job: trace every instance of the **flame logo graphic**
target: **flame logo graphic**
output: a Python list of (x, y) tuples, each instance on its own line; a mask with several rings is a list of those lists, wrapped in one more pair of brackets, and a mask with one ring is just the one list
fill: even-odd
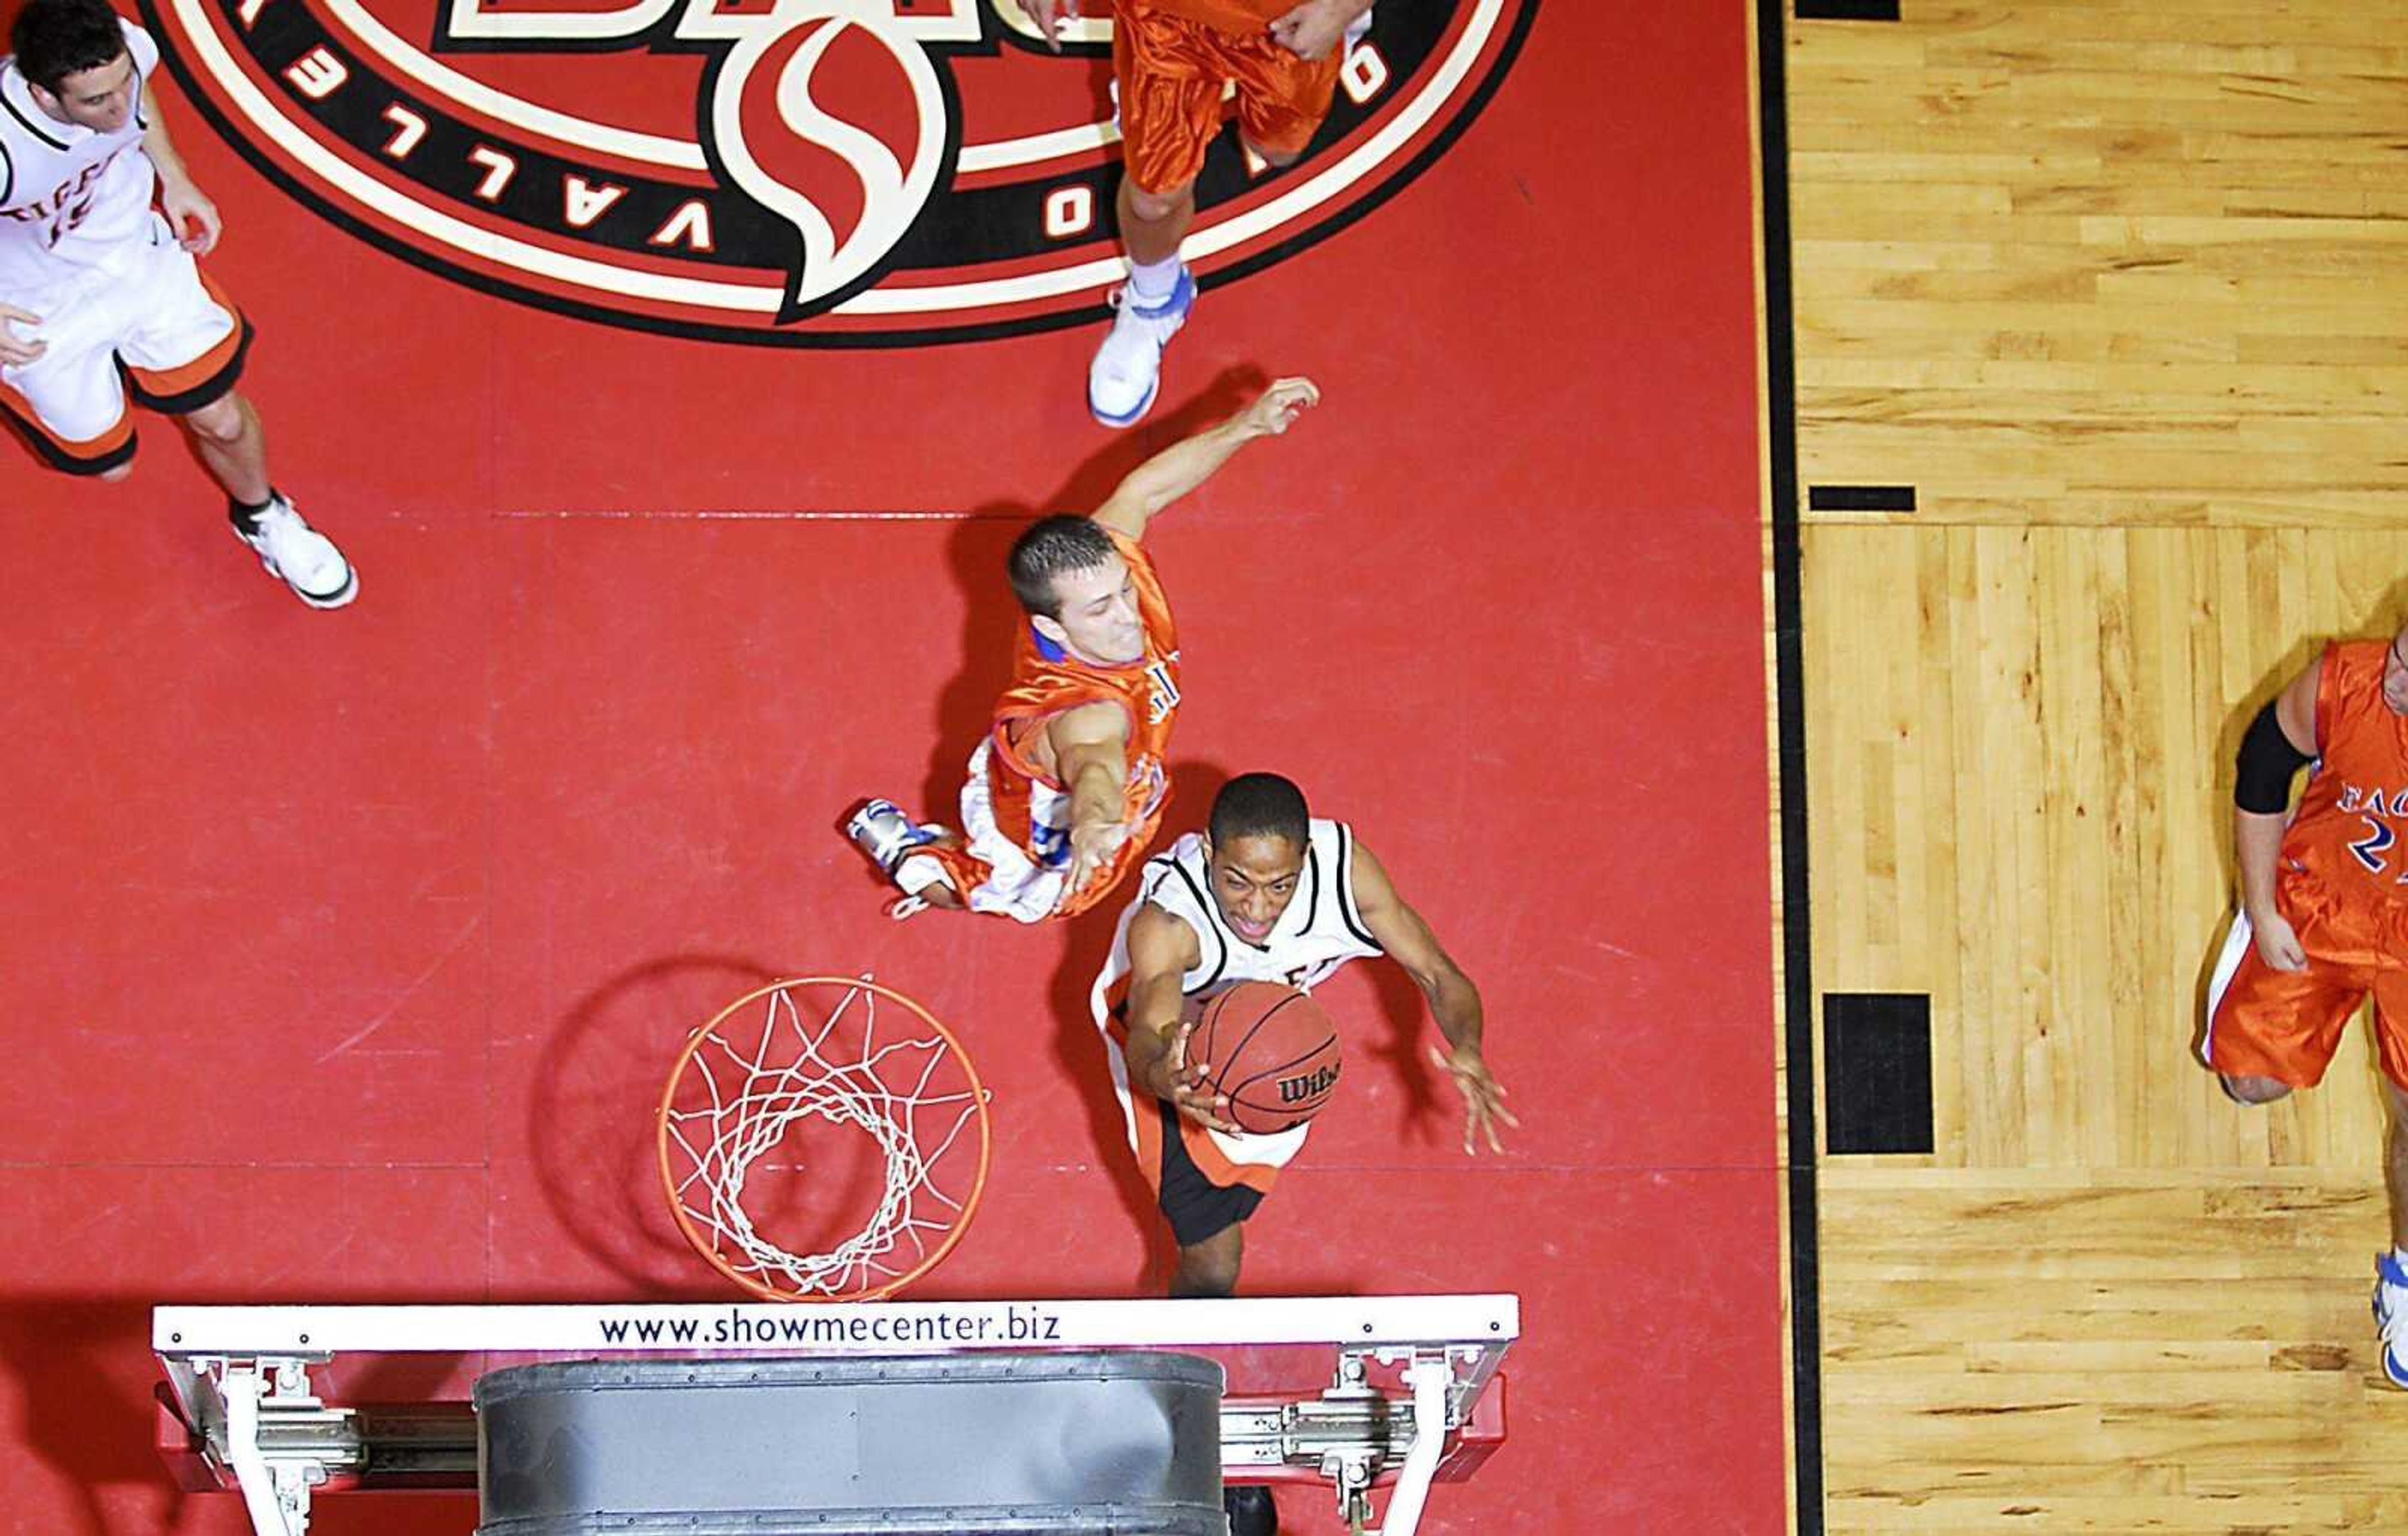
[(709, 119), (713, 147), (733, 186), (795, 228), (800, 248), (785, 298), (789, 318), (867, 277), (908, 231), (937, 186), (946, 144), (946, 106), (936, 68), (916, 38), (873, 14), (798, 14), (749, 33), (730, 50), (716, 76)]

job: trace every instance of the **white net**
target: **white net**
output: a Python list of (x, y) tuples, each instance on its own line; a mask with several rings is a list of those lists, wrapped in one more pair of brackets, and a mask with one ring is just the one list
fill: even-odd
[[(967, 1226), (983, 1185), (988, 1149), (985, 1094), (964, 1051), (935, 1020), (910, 1000), (866, 978), (810, 978), (767, 987), (726, 1009), (688, 1042), (660, 1108), (662, 1173), (681, 1230), (712, 1264), (751, 1291), (782, 1300), (864, 1300), (890, 1294), (939, 1261)], [(874, 1201), (851, 1196), (847, 1169), (865, 1150), (882, 1178)], [(852, 1230), (852, 1214), (866, 1204), (867, 1219)], [(771, 1201), (759, 1197), (765, 1183), (778, 1191)]]

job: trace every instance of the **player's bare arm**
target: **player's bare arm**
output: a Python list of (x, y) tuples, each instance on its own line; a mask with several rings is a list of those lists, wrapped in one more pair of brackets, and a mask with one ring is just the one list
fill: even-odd
[(1186, 1052), (1194, 1022), (1183, 1018), (1182, 979), (1202, 959), (1194, 929), (1163, 908), (1147, 904), (1131, 918), (1127, 941), (1131, 967), (1127, 1003), (1127, 1040), (1124, 1053), (1133, 1083), (1197, 1122), (1226, 1132), (1237, 1129), (1226, 1118), (1226, 1096), (1201, 1091), (1202, 1071), (1189, 1062)]
[(171, 139), (161, 107), (149, 82), (142, 86), (141, 102), (146, 126), (142, 142), (144, 151), (153, 164), (159, 183), (161, 206), (180, 245), (195, 254), (206, 254), (214, 249), (222, 231), (222, 220), (212, 202), (198, 189)]
[(1126, 750), (1130, 724), (1125, 711), (1116, 703), (1099, 702), (1064, 711), (1049, 719), (1043, 731), (1055, 775), (1069, 794), (1070, 818), (1068, 835), (1073, 859), (1063, 889), (1064, 900), (1082, 889), (1088, 881), (1106, 868), (1130, 833), (1126, 821)]
[(1446, 952), (1423, 917), (1398, 895), (1381, 862), (1358, 841), (1354, 851), (1352, 888), (1357, 911), (1382, 948), (1410, 974), (1427, 1000), (1435, 1021), (1450, 1048), (1442, 1052), (1432, 1046), (1432, 1060), (1448, 1073), (1466, 1102), (1465, 1152), (1473, 1153), (1482, 1135), (1493, 1151), (1503, 1151), (1498, 1125), (1518, 1126), (1518, 1120), (1502, 1103), (1507, 1092), (1487, 1068), (1483, 1051), (1484, 1019), (1478, 989)]
[(1152, 519), (1168, 505), (1203, 484), (1243, 446), (1261, 437), (1282, 435), (1303, 411), (1318, 404), (1321, 391), (1309, 378), (1290, 377), (1275, 381), (1254, 402), (1225, 422), (1153, 456), (1128, 475), (1094, 516), (1096, 521), (1132, 539), (1141, 539)]
[(1305, 61), (1317, 61), (1328, 55), (1340, 43), (1349, 25), (1371, 7), (1372, 0), (1305, 0), (1268, 24), (1274, 41)]
[(2305, 951), (2276, 901), (2277, 865), (2288, 818), (2286, 810), (2252, 809), (2243, 802), (2255, 798), (2261, 806), (2287, 798), (2289, 783), (2300, 762), (2315, 755), (2315, 704), (2322, 662), (2320, 658), (2286, 687), (2272, 706), (2271, 730), (2266, 720), (2254, 721), (2243, 746), (2240, 771), (2243, 781), (2236, 789), (2234, 839), (2243, 903), (2261, 960), (2277, 971), (2297, 972), (2306, 967)]

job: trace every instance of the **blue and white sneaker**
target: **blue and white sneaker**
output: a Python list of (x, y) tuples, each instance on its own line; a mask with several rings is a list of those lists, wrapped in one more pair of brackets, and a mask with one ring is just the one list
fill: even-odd
[(1113, 291), (1107, 301), (1116, 311), (1112, 326), (1091, 361), (1088, 391), (1091, 414), (1105, 426), (1123, 429), (1143, 419), (1157, 396), (1163, 349), (1187, 320), (1197, 293), (1190, 270), (1182, 263), (1171, 295), (1155, 307), (1142, 306), (1125, 286)]
[(2381, 1344), (2381, 1362), (2385, 1375), (2395, 1387), (2408, 1388), (2408, 1275), (2392, 1253), (2386, 1252), (2377, 1257), (2377, 1281), (2372, 1299), (2372, 1309)]
[(888, 800), (874, 798), (864, 803), (844, 823), (844, 833), (891, 879), (896, 877), (902, 863), (911, 851), (940, 841), (941, 830), (914, 823), (898, 805)]

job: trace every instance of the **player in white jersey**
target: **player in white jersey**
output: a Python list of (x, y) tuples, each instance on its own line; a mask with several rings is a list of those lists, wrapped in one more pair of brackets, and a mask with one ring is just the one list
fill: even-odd
[(1140, 894), (1122, 916), (1111, 956), (1091, 994), (1097, 1026), (1125, 1043), (1108, 1055), (1134, 1147), (1181, 1247), (1173, 1296), (1218, 1296), (1234, 1292), (1242, 1254), (1241, 1227), (1306, 1138), (1307, 1126), (1272, 1135), (1241, 1134), (1222, 1116), (1226, 1104), (1197, 1087), (1201, 1071), (1185, 1061), (1186, 1004), (1245, 980), (1268, 980), (1309, 990), (1353, 958), (1388, 955), (1419, 984), (1449, 1048), (1431, 1052), (1466, 1099), (1465, 1152), (1482, 1137), (1500, 1151), (1498, 1124), (1515, 1124), (1483, 1055), (1484, 1021), (1480, 995), (1415, 910), (1398, 894), (1381, 864), (1342, 822), (1311, 818), (1301, 790), (1279, 775), (1249, 774), (1231, 780), (1214, 800), (1206, 834), (1187, 833), (1141, 867)]
[(357, 577), (336, 546), (306, 522), (269, 479), (258, 414), (235, 390), (252, 333), (230, 299), (200, 272), (194, 258), (213, 248), (222, 228), (217, 209), (194, 184), (169, 139), (150, 82), (160, 53), (149, 33), (119, 18), (104, 0), (27, 0), (10, 29), (11, 54), (0, 60), (0, 412), (54, 468), (112, 481), (125, 476), (136, 446), (126, 396), (181, 421), (202, 463), (227, 494), (234, 531), (308, 604), (337, 608), (356, 596)]

